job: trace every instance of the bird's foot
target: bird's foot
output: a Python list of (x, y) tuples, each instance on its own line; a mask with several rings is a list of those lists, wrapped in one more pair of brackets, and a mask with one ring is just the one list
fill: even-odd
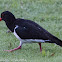
[(42, 50), (41, 43), (39, 43), (40, 48), (40, 52), (42, 52)]
[(13, 50), (12, 50), (4, 50), (2, 51), (13, 52)]
[(12, 52), (16, 50), (21, 49), (21, 46), (17, 46), (19, 47), (9, 50), (5, 50), (3, 51)]
[(41, 47), (40, 52), (42, 52), (42, 48)]

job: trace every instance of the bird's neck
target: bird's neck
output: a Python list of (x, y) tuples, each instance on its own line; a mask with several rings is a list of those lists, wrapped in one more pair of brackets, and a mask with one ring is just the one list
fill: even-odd
[(16, 20), (8, 20), (6, 23), (7, 27), (13, 32), (14, 30), (15, 24), (14, 24)]

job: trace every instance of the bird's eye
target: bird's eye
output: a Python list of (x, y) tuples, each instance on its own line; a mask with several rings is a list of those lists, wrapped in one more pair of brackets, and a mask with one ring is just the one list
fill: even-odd
[(1, 18), (5, 17), (4, 16), (4, 14), (1, 14)]
[(3, 17), (4, 15), (5, 14), (0, 15)]

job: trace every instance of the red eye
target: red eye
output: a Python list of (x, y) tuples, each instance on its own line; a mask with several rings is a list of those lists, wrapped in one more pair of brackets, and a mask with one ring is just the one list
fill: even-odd
[(4, 15), (5, 14), (2, 14), (2, 18)]
[(4, 14), (1, 14), (1, 18), (5, 17), (4, 16)]

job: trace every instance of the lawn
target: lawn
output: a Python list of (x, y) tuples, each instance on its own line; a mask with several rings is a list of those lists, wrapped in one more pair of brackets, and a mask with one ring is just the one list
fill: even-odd
[[(34, 21), (35, 22), (42, 26), (43, 28), (49, 31), (49, 32), (57, 37), (62, 40), (62, 1), (60, 0), (0, 0), (0, 13), (4, 11), (8, 11), (7, 10), (12, 12), (15, 16), (17, 18), (22, 18)], [(42, 53), (40, 52), (39, 45), (36, 43), (28, 44), (30, 43), (26, 44), (23, 44), (22, 49), (12, 52), (5, 52), (2, 50), (9, 50), (14, 48), (18, 46), (19, 44), (19, 40), (11, 33), (6, 33), (8, 29), (6, 26), (4, 21), (1, 21), (0, 24), (0, 62), (16, 62), (14, 61), (21, 62), (62, 62), (62, 47), (58, 46), (58, 45), (46, 43), (42, 43), (42, 49), (43, 49)]]

